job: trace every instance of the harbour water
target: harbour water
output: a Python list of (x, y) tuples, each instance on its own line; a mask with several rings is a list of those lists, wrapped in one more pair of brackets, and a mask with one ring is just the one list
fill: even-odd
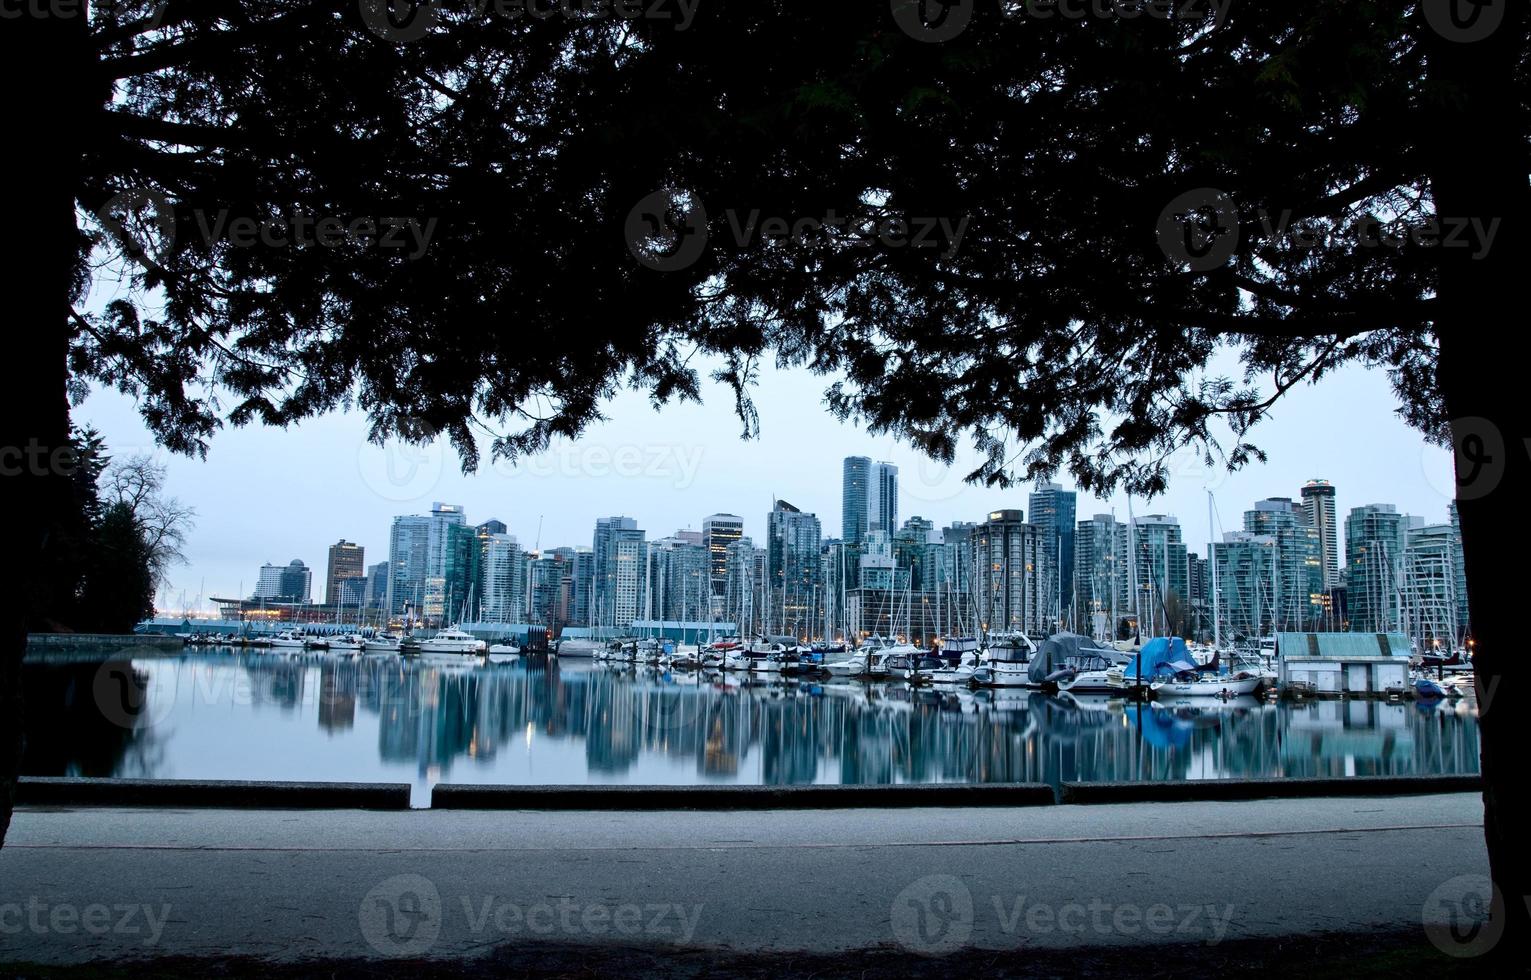
[(439, 782), (494, 784), (758, 785), (1037, 782), (1454, 774), (1478, 772), (1478, 718), (1470, 700), (1438, 704), (1360, 700), (1277, 703), (1254, 700), (1137, 705), (1107, 698), (1010, 691), (933, 691), (898, 683), (818, 682), (594, 664), (589, 661), (527, 658), (505, 665), (443, 666), (395, 657), (354, 659), (217, 649), (127, 660), (29, 663), (24, 667), (28, 740), (24, 774), (197, 779), (316, 780), (412, 783), (417, 807), (429, 804), (429, 787)]

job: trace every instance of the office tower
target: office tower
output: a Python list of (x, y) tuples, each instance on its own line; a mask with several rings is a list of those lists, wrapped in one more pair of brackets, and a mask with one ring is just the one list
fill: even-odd
[(1077, 630), (1102, 640), (1114, 639), (1120, 617), (1128, 612), (1123, 603), (1127, 594), (1125, 555), (1126, 528), (1110, 514), (1098, 514), (1088, 520), (1076, 522), (1075, 534), (1074, 605)]
[(260, 569), (254, 598), (286, 603), (307, 603), (311, 601), (312, 571), (299, 559), (294, 559), (288, 565), (278, 566), (267, 564)]
[(344, 578), (360, 577), (364, 575), (364, 550), (362, 546), (343, 540), (329, 547), (328, 554), (325, 600), (327, 604), (334, 605), (341, 601), (338, 586), (339, 581)]
[(1289, 498), (1271, 498), (1256, 503), (1254, 509), (1244, 513), (1244, 530), (1252, 534), (1272, 537), (1275, 542), (1273, 593), (1270, 599), (1276, 631), (1303, 631), (1315, 627), (1324, 616), (1325, 592), (1320, 528), (1309, 523), (1305, 511), (1297, 508)]
[(747, 635), (763, 627), (766, 605), (763, 597), (768, 579), (766, 564), (766, 549), (755, 547), (751, 538), (744, 537), (729, 546), (729, 554), (725, 618), (734, 620), (742, 634)]
[(391, 616), (403, 616), (407, 612), (413, 618), (419, 617), (424, 604), (431, 530), (431, 519), (424, 516), (398, 516), (393, 521), (390, 537), (387, 610)]
[(1347, 598), (1351, 632), (1389, 632), (1401, 627), (1401, 610), (1398, 597), (1401, 583), (1401, 572), (1407, 541), (1408, 520), (1391, 504), (1373, 504), (1351, 509), (1345, 525), (1347, 579)]
[(974, 545), (979, 571), (978, 612), (983, 628), (990, 631), (1017, 631), (1040, 635), (1052, 631), (1051, 588), (1054, 574), (1053, 557), (1047, 551), (1044, 532), (1034, 525), (1026, 523), (1021, 510), (1001, 510), (989, 513), (987, 520), (975, 530)]
[(1278, 546), (1274, 537), (1242, 532), (1226, 532), (1223, 541), (1213, 544), (1209, 564), (1215, 565), (1217, 592), (1213, 599), (1222, 640), (1228, 642), (1254, 641), (1273, 634), (1275, 626), (1271, 598), (1275, 593), (1276, 551)]
[(1418, 652), (1438, 652), (1448, 654), (1464, 639), (1461, 629), (1458, 573), (1460, 548), (1459, 534), (1452, 523), (1425, 525), (1421, 522), (1407, 528), (1401, 595), (1401, 615), (1404, 631), (1415, 641)]
[(647, 550), (646, 533), (638, 527), (633, 519), (624, 517), (600, 518), (596, 525), (593, 545), (594, 559), (594, 584), (592, 598), (592, 615), (598, 627), (625, 630), (636, 620), (644, 618), (646, 606)]
[(435, 502), (429, 516), (429, 539), (427, 559), (427, 576), (445, 577), (451, 548), (448, 529), (452, 527), (464, 526), (466, 522), (464, 510), (461, 506)]
[(252, 595), (254, 599), (276, 600), (281, 593), (281, 576), (286, 566), (279, 566), (268, 563), (259, 568), (256, 588)]
[(842, 505), (842, 538), (848, 545), (861, 546), (869, 530), (880, 529), (891, 539), (897, 527), (898, 470), (894, 464), (883, 462), (874, 462), (866, 457), (846, 457), (843, 462)]
[(1304, 485), (1301, 491), (1303, 521), (1309, 527), (1314, 529), (1318, 537), (1319, 561), (1323, 576), (1322, 587), (1325, 592), (1338, 584), (1340, 565), (1340, 552), (1338, 544), (1338, 523), (1335, 500), (1336, 496), (1335, 488), (1329, 481), (1314, 479)]
[(810, 632), (820, 585), (819, 572), (822, 531), (820, 521), (815, 515), (803, 512), (786, 501), (778, 500), (768, 516), (767, 527), (767, 568), (774, 614), (771, 621), (799, 635)]
[(1183, 629), (1189, 591), (1187, 552), (1177, 518), (1166, 515), (1147, 515), (1134, 518), (1128, 525), (1123, 545), (1131, 549), (1134, 559), (1124, 550), (1119, 559), (1126, 568), (1126, 580), (1122, 583), (1129, 591), (1122, 596), (1123, 615), (1136, 617), (1141, 635), (1165, 635), (1174, 630)]
[(1187, 638), (1198, 640), (1212, 637), (1210, 594), (1210, 566), (1208, 560), (1190, 552), (1187, 557), (1189, 594), (1187, 598)]
[(702, 529), (703, 543), (709, 557), (710, 585), (712, 595), (720, 598), (726, 594), (728, 574), (728, 548), (743, 537), (743, 522), (740, 517), (729, 514), (714, 514), (704, 520)]
[(1049, 540), (1049, 546), (1057, 569), (1055, 601), (1060, 618), (1066, 621), (1070, 620), (1069, 611), (1074, 598), (1074, 586), (1076, 515), (1077, 498), (1075, 493), (1050, 482), (1041, 482), (1029, 496), (1028, 509), (1031, 523), (1043, 529)]
[(482, 554), (481, 591), (481, 620), (489, 623), (518, 624), (527, 622), (525, 589), (527, 580), (526, 557), (516, 538), (504, 533), (493, 533), (481, 537)]

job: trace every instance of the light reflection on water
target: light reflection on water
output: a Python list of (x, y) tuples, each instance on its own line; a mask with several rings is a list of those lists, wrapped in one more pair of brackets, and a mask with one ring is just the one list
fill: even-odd
[(411, 782), (421, 806), (436, 782), (519, 784), (856, 784), (1210, 779), (1236, 777), (1391, 775), (1477, 773), (1477, 720), (1471, 706), (1357, 701), (1136, 706), (1102, 697), (1049, 696), (1027, 691), (916, 691), (900, 684), (826, 683), (628, 668), (620, 671), (585, 661), (533, 660), (498, 666), (444, 666), (400, 660), (214, 651), (127, 662), (26, 665), (29, 740), (23, 768), (27, 774), (184, 778)]

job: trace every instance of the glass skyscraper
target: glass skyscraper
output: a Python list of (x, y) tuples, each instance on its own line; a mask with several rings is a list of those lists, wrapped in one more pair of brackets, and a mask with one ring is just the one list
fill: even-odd
[(1075, 539), (1077, 498), (1075, 493), (1050, 482), (1041, 482), (1030, 495), (1027, 510), (1032, 524), (1042, 529), (1047, 539), (1057, 569), (1055, 599), (1059, 617), (1068, 621), (1070, 608), (1074, 599)]
[(846, 457), (843, 464), (842, 503), (842, 539), (849, 545), (860, 547), (869, 531), (882, 530), (890, 540), (897, 529), (898, 470), (894, 464), (874, 461), (867, 457)]

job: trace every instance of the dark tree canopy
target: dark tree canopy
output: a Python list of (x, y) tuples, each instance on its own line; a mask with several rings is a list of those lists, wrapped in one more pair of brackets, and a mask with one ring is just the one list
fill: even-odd
[[(944, 460), (969, 436), (988, 460), (977, 476), (995, 483), (1067, 469), (1086, 488), (1163, 489), (1162, 458), (1187, 442), (1239, 464), (1258, 452), (1241, 437), (1281, 392), (1354, 360), (1391, 371), (1405, 418), (1437, 439), (1445, 426), (1435, 375), (1438, 247), (1364, 248), (1345, 229), (1376, 215), (1390, 234), (1431, 220), (1431, 120), (1459, 95), (1427, 80), (1429, 27), (1418, 5), (1355, 0), (1311, 5), (1232, 4), (1223, 20), (1050, 21), (980, 5), (967, 29), (947, 43), (923, 43), (901, 31), (887, 3), (703, 5), (685, 31), (675, 21), (507, 17), (465, 5), (439, 4), (434, 29), (408, 43), (380, 37), (365, 3), (170, 1), (153, 22), (96, 26), (98, 70), (116, 80), (116, 97), (103, 105), (79, 203), (87, 212), (138, 203), (127, 239), (148, 254), (134, 269), (139, 299), (76, 318), (73, 370), (138, 394), (147, 419), (170, 447), (196, 451), (222, 422), (279, 424), (353, 404), (369, 412), (376, 437), (449, 435), (471, 467), (486, 433), (496, 454), (515, 455), (580, 432), (620, 384), (666, 399), (699, 395), (697, 364), (722, 362), (747, 430), (754, 424), (747, 386), (761, 357), (826, 373), (833, 411), (906, 438)], [(413, 218), (432, 234), (423, 248), (244, 246), (207, 234), (220, 218)], [(861, 244), (836, 233), (739, 244), (733, 225), (835, 214), (967, 222), (956, 250)], [(662, 187), (707, 209), (707, 249), (688, 268), (657, 273), (634, 259), (624, 224), (635, 204)], [(1193, 221), (1224, 200), (1237, 208), (1237, 252), (1214, 270), (1192, 270), (1166, 256), (1159, 223), (1172, 200), (1209, 187), (1226, 197), (1191, 197)], [(1202, 372), (1221, 347), (1236, 350), (1248, 373), (1230, 379)], [(1288, 220), (1321, 236), (1316, 247), (1267, 226)], [(121, 245), (84, 223), (80, 284), (91, 244)], [(1220, 419), (1237, 438), (1216, 447)]]

